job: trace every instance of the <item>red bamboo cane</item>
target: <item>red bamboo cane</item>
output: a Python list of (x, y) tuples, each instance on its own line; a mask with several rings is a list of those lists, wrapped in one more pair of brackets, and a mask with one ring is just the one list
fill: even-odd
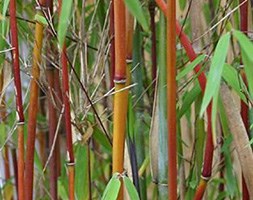
[(177, 91), (176, 86), (176, 29), (175, 31), (176, 25), (176, 0), (167, 0), (167, 12), (166, 10), (167, 17), (167, 116), (168, 120), (167, 124), (168, 128), (168, 193), (169, 199), (173, 200), (177, 200), (177, 147), (176, 142), (177, 144), (176, 123), (176, 95)]
[[(241, 3), (242, 5), (240, 8), (240, 30), (246, 34), (247, 36), (248, 28), (248, 2), (245, 2), (243, 5), (242, 3), (245, 1), (241, 0), (240, 1), (240, 5)], [(249, 133), (249, 118), (248, 120), (249, 110), (248, 105), (243, 101), (241, 99), (241, 116), (244, 124), (248, 133)], [(242, 176), (242, 188), (243, 200), (247, 200), (249, 199), (249, 195), (247, 187), (243, 175)], [(241, 74), (244, 81), (247, 84), (246, 78), (244, 73), (242, 72)]]
[[(67, 147), (68, 161), (67, 166), (68, 170), (69, 186), (69, 198), (70, 200), (74, 200), (75, 199), (74, 194), (74, 182), (75, 170), (74, 166), (75, 164), (73, 147), (72, 140), (72, 134), (71, 119), (70, 110), (69, 89), (69, 82), (68, 67), (68, 63), (66, 47), (65, 43), (64, 43), (60, 53), (61, 57), (62, 73), (62, 83), (63, 89), (62, 87), (63, 92), (62, 96), (63, 96), (64, 115), (65, 121), (66, 137), (67, 143)], [(62, 2), (63, 1), (59, 0), (59, 14), (61, 15)]]
[(18, 133), (18, 180), (17, 185), (19, 186), (18, 189), (18, 198), (19, 200), (23, 200), (24, 198), (24, 131), (23, 133), (24, 127), (24, 115), (23, 111), (22, 92), (20, 74), (19, 54), (18, 39), (18, 34), (16, 16), (16, 1), (14, 0), (10, 0), (10, 17), (11, 43), (13, 48), (12, 55), (13, 64), (14, 78), (14, 85), (16, 93), (16, 108), (18, 115), (18, 125), (17, 129)]

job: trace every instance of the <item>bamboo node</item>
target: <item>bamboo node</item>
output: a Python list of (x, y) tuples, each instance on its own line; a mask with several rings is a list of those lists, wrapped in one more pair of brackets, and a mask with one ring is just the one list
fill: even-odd
[(17, 126), (21, 126), (25, 124), (25, 122), (23, 121), (18, 121), (17, 124)]
[(126, 79), (124, 78), (122, 79), (114, 79), (114, 83), (117, 84), (125, 84), (126, 83)]
[(66, 163), (67, 167), (75, 166), (75, 162), (68, 162)]
[(48, 7), (40, 5), (37, 5), (35, 8), (35, 10), (40, 11), (45, 10), (43, 11), (47, 11)]
[(206, 177), (206, 176), (201, 175), (201, 179), (207, 182), (210, 180), (210, 176)]
[(134, 61), (130, 58), (127, 58), (126, 60), (126, 64), (130, 64)]
[(244, 68), (244, 64), (243, 66), (242, 64), (238, 66), (239, 70), (245, 69)]

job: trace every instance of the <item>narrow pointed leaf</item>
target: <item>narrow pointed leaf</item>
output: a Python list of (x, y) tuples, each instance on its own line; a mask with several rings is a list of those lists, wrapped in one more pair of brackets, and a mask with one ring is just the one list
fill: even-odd
[(138, 200), (140, 199), (138, 195), (137, 191), (134, 185), (130, 179), (126, 176), (124, 176), (123, 179), (124, 184), (131, 200)]
[(240, 81), (240, 75), (239, 77), (238, 73), (235, 68), (234, 68), (230, 65), (225, 63), (222, 75), (223, 79), (227, 82), (227, 84), (231, 86), (243, 101), (246, 102), (246, 98), (244, 94), (243, 94), (241, 90), (241, 86), (243, 83), (244, 82)]
[(248, 82), (249, 90), (251, 97), (253, 97), (253, 78), (252, 74), (253, 68), (253, 58), (251, 53), (253, 49), (253, 45), (252, 43), (242, 32), (238, 31), (234, 31), (233, 34), (235, 36), (239, 43), (241, 48), (242, 61), (243, 61), (246, 77)]
[(2, 23), (2, 35), (4, 35), (5, 31), (5, 25), (6, 21), (5, 17), (7, 12), (7, 8), (8, 10), (10, 0), (4, 0), (3, 8), (2, 13), (3, 18)]
[(60, 47), (62, 48), (66, 35), (68, 26), (71, 18), (72, 2), (72, 0), (63, 0), (62, 3), (61, 13), (60, 15), (58, 27), (57, 31), (58, 29), (57, 35), (58, 33), (58, 39)]
[(143, 9), (139, 0), (125, 0), (125, 3), (129, 11), (136, 19), (141, 25), (144, 30), (147, 31), (149, 30), (148, 22), (147, 21), (144, 14)]
[(194, 61), (189, 64), (180, 72), (178, 74), (176, 78), (177, 81), (181, 79), (185, 76), (191, 71), (195, 69), (194, 68), (204, 60), (206, 56), (205, 55), (201, 55), (197, 57)]
[(202, 116), (210, 102), (213, 97), (219, 88), (222, 75), (223, 67), (225, 63), (226, 58), (230, 40), (230, 33), (227, 33), (221, 37), (216, 47), (212, 60), (209, 73), (208, 75), (206, 88), (205, 91), (201, 108), (200, 115)]
[(116, 174), (113, 175), (113, 176), (107, 185), (102, 197), (102, 200), (116, 200), (118, 195), (121, 183), (119, 179), (117, 172)]

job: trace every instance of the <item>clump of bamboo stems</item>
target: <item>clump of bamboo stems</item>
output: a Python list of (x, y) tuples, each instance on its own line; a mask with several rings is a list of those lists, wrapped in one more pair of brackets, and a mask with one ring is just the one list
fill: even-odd
[(14, 0), (10, 0), (10, 13), (11, 39), (11, 43), (13, 48), (12, 55), (13, 64), (14, 78), (14, 85), (16, 93), (16, 108), (18, 115), (17, 129), (18, 135), (18, 180), (17, 184), (18, 188), (18, 198), (19, 200), (23, 200), (24, 198), (24, 116), (23, 109), (22, 96), (22, 92), (20, 76), (19, 52), (18, 41), (18, 34), (16, 16), (16, 1)]
[[(204, 193), (206, 188), (206, 184), (209, 179), (211, 175), (212, 169), (213, 149), (214, 149), (213, 145), (212, 130), (211, 123), (212, 125), (211, 118), (211, 113), (212, 107), (211, 103), (210, 103), (207, 109), (208, 126), (207, 131), (206, 144), (204, 160), (204, 164), (200, 183), (197, 189), (195, 199), (201, 199)], [(176, 24), (176, 34), (178, 35), (181, 42), (186, 51), (186, 53), (190, 60), (193, 61), (197, 56), (189, 40), (182, 30), (178, 22)], [(206, 78), (203, 72), (199, 74), (198, 78), (202, 92), (203, 93), (204, 93), (206, 85)], [(167, 15), (167, 14), (166, 10), (167, 6), (163, 0), (156, 0), (156, 1), (158, 5), (165, 14)], [(201, 66), (197, 65), (194, 70), (197, 74), (200, 70)]]

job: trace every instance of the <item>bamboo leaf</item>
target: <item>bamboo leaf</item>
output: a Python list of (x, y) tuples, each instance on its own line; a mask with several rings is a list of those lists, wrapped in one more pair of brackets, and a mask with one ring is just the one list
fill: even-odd
[(118, 196), (118, 194), (120, 187), (121, 183), (119, 179), (119, 174), (117, 173), (115, 173), (112, 177), (108, 184), (107, 185), (102, 197), (102, 200), (116, 200)]
[(243, 101), (246, 102), (246, 98), (244, 94), (241, 91), (241, 85), (244, 84), (241, 80), (240, 82), (240, 76), (238, 74), (237, 70), (232, 67), (231, 65), (225, 63), (223, 71), (222, 76), (227, 83), (231, 86)]
[(5, 31), (5, 25), (6, 23), (5, 18), (9, 4), (10, 0), (4, 0), (3, 8), (2, 15), (3, 19), (2, 20), (2, 35), (4, 35)]
[(0, 137), (0, 147), (1, 149), (3, 145), (4, 146), (7, 135), (6, 128), (6, 124), (2, 123), (0, 123), (0, 134), (1, 132)]
[(39, 14), (36, 14), (35, 17), (35, 21), (36, 21), (42, 24), (43, 25), (47, 26), (48, 24), (48, 23), (45, 17)]
[(200, 116), (202, 116), (214, 95), (219, 89), (222, 73), (226, 58), (230, 40), (230, 33), (227, 33), (221, 37), (216, 47), (211, 63), (209, 74), (207, 79), (207, 83), (200, 112)]
[(181, 10), (184, 10), (186, 6), (187, 1), (185, 0), (179, 0), (179, 5)]
[(140, 199), (136, 189), (134, 185), (130, 179), (126, 176), (124, 176), (123, 179), (123, 181), (128, 193), (131, 200), (138, 200)]
[(239, 43), (241, 48), (242, 61), (243, 61), (246, 77), (248, 82), (249, 92), (251, 96), (252, 98), (253, 96), (253, 78), (252, 74), (253, 68), (253, 58), (251, 54), (251, 52), (253, 49), (253, 45), (251, 41), (242, 33), (238, 31), (234, 31), (233, 34), (235, 36)]
[(111, 152), (112, 151), (112, 147), (109, 142), (104, 133), (97, 127), (95, 127), (94, 130), (92, 137), (102, 146), (104, 147), (107, 152)]
[(58, 29), (57, 35), (58, 33), (58, 39), (60, 47), (62, 48), (63, 46), (67, 31), (68, 26), (71, 18), (71, 14), (72, 6), (73, 1), (71, 0), (63, 0), (62, 3), (61, 13), (60, 15), (58, 27), (57, 31)]
[(186, 93), (183, 99), (182, 105), (180, 109), (177, 118), (178, 116), (178, 120), (179, 119), (185, 114), (188, 109), (190, 109), (192, 103), (195, 101), (199, 94), (201, 94), (201, 89), (198, 83), (190, 90), (190, 91)]
[(13, 199), (13, 183), (12, 185), (11, 181), (7, 181), (3, 188), (4, 198), (5, 200), (9, 200)]
[(181, 79), (185, 76), (191, 71), (199, 64), (204, 60), (206, 56), (205, 55), (201, 55), (197, 57), (194, 61), (189, 64), (180, 72), (178, 74), (176, 78), (177, 81)]
[(131, 141), (134, 141), (134, 126), (135, 118), (133, 108), (132, 101), (132, 97), (133, 96), (129, 95), (128, 104), (128, 136)]
[(136, 19), (141, 25), (146, 32), (149, 30), (148, 22), (147, 21), (144, 14), (143, 9), (139, 0), (125, 0), (126, 7), (127, 7), (129, 11)]
[(241, 49), (245, 51), (245, 55), (249, 58), (251, 62), (253, 62), (253, 58), (251, 53), (252, 52), (248, 51), (253, 49), (253, 45), (252, 43), (242, 32), (238, 31), (234, 30), (236, 31), (233, 31), (233, 36), (235, 36), (238, 41), (240, 45)]
[(66, 200), (68, 199), (68, 195), (65, 187), (64, 186), (63, 182), (61, 178), (59, 178), (57, 184), (58, 188), (57, 186), (59, 196), (61, 199)]
[(87, 199), (88, 189), (88, 173), (87, 168), (88, 164), (87, 153), (87, 147), (83, 145), (80, 143), (78, 143), (75, 150), (76, 157), (76, 161), (75, 170), (76, 170), (75, 177), (76, 193), (77, 199), (82, 200), (83, 200)]
[(212, 111), (211, 115), (212, 123), (212, 130), (214, 145), (216, 145), (216, 141), (215, 139), (217, 138), (216, 127), (217, 110), (218, 106), (219, 92), (219, 90), (217, 90), (213, 97)]

